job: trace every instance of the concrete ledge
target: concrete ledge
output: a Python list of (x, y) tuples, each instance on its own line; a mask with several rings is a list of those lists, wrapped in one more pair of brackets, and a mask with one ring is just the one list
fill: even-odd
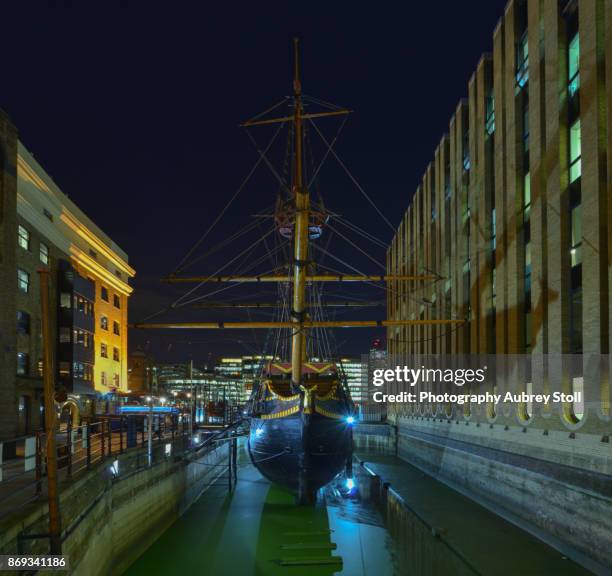
[(410, 425), (400, 425), (398, 439), (398, 455), (402, 458), (536, 536), (596, 573), (605, 573), (612, 568), (612, 558), (609, 541), (612, 530), (612, 477), (584, 470), (514, 454), (415, 430)]

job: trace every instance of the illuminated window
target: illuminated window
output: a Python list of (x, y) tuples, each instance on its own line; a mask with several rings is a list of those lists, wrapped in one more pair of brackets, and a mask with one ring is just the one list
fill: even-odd
[(30, 316), (26, 311), (17, 310), (17, 332), (23, 334), (30, 334)]
[(72, 301), (71, 294), (68, 292), (62, 292), (60, 295), (60, 307), (63, 308), (70, 309), (72, 306)]
[(581, 131), (580, 120), (577, 120), (570, 128), (569, 141), (569, 148), (570, 156), (569, 160), (570, 164), (569, 170), (570, 182), (571, 183), (581, 176)]
[(492, 135), (495, 130), (495, 107), (493, 91), (491, 89), (487, 96), (485, 104), (485, 130), (488, 135)]
[(21, 292), (27, 293), (29, 292), (30, 278), (30, 274), (22, 269), (18, 269), (17, 272), (18, 287)]
[(60, 327), (59, 332), (59, 342), (62, 343), (70, 343), (71, 341), (71, 331), (69, 327)]
[(523, 88), (529, 79), (529, 52), (527, 31), (525, 31), (518, 43), (516, 57), (517, 61), (516, 68), (516, 81), (519, 88)]
[(40, 261), (44, 264), (49, 264), (49, 247), (45, 244), (41, 242), (40, 245), (39, 251), (39, 255)]
[(101, 289), (101, 299), (107, 302), (109, 301), (109, 297), (108, 290), (106, 287), (102, 286)]
[(17, 375), (27, 375), (29, 372), (29, 356), (27, 353), (19, 352), (17, 354)]
[(571, 209), (571, 245), (570, 249), (571, 259), (571, 266), (574, 267), (581, 263), (581, 246), (582, 242), (581, 219), (581, 203)]
[(106, 330), (108, 330), (108, 317), (104, 315), (101, 315), (100, 320), (100, 325), (101, 329)]
[(18, 225), (18, 245), (22, 248), (26, 250), (30, 250), (30, 234), (28, 230), (22, 225)]
[(570, 41), (568, 47), (568, 90), (570, 97), (573, 97), (577, 92), (580, 86), (580, 77), (579, 68), (580, 52), (579, 35), (577, 32)]
[(100, 354), (101, 357), (104, 358), (108, 358), (108, 348), (106, 343), (101, 343)]

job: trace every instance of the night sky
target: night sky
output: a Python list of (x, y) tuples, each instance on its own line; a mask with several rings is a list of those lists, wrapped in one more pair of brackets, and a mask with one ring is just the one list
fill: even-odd
[[(460, 98), (467, 94), (467, 82), (482, 52), (491, 51), (493, 27), (504, 12), (505, 0), (483, 2), (321, 3), (155, 3), (133, 2), (86, 4), (21, 2), (2, 6), (0, 107), (11, 116), (24, 143), (64, 192), (125, 250), (137, 273), (130, 305), (130, 321), (138, 321), (164, 308), (186, 289), (163, 286), (158, 279), (172, 271), (190, 247), (210, 225), (259, 157), (240, 124), (291, 93), (293, 35), (301, 37), (303, 91), (308, 94), (354, 110), (335, 145), (340, 157), (394, 226), (398, 224)], [(143, 346), (159, 360), (205, 360), (220, 354), (242, 354), (260, 351), (264, 335), (250, 332), (139, 332), (131, 335), (131, 346)], [(327, 207), (388, 243), (393, 234), (331, 157), (319, 172), (318, 185)], [(198, 255), (251, 222), (252, 213), (271, 209), (279, 183), (263, 163), (216, 229), (209, 235)], [(214, 273), (223, 262), (241, 252), (271, 225), (263, 221), (260, 227), (223, 251), (192, 266), (185, 273)], [(382, 330), (335, 331), (341, 354), (361, 354)], [(156, 320), (248, 319), (248, 314), (227, 310), (222, 314), (186, 308), (157, 315)], [(335, 236), (328, 251), (364, 272), (379, 273), (379, 268)], [(252, 286), (245, 293), (241, 287), (209, 298), (269, 301), (274, 297)], [(384, 292), (373, 288), (329, 288), (331, 301), (344, 296), (384, 298)], [(270, 160), (281, 170), (286, 138), (282, 132), (270, 152)], [(381, 262), (385, 251), (350, 233), (350, 237)], [(383, 307), (375, 313), (357, 310), (344, 311), (342, 317), (383, 318)], [(329, 119), (316, 124), (331, 139), (342, 121)], [(315, 133), (310, 134), (315, 167), (325, 151)], [(259, 127), (250, 132), (263, 147), (275, 130)], [(262, 312), (252, 312), (252, 319), (268, 319)]]

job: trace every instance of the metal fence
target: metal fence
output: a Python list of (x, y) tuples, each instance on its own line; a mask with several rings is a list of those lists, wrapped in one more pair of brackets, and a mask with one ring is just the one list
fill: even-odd
[[(109, 416), (75, 427), (63, 425), (56, 433), (58, 477), (59, 482), (67, 482), (107, 460), (110, 464), (110, 473), (119, 474), (119, 465), (122, 474), (142, 468), (189, 450), (198, 449), (206, 440), (208, 435), (199, 431), (193, 433), (186, 422), (169, 421), (162, 418), (153, 421), (151, 433), (151, 451), (148, 445), (148, 421), (146, 416)], [(41, 432), (34, 434), (0, 442), (0, 519), (18, 511), (33, 501), (46, 498), (46, 433)]]

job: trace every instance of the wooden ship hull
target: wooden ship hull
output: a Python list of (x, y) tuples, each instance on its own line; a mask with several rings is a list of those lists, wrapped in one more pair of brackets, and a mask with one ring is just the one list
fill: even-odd
[(251, 418), (248, 445), (249, 454), (253, 463), (266, 478), (309, 500), (314, 499), (314, 493), (349, 466), (352, 455), (352, 421), (353, 405), (334, 363), (321, 364), (305, 363), (303, 373), (303, 390), (295, 392), (287, 376), (291, 369), (290, 365), (277, 364), (268, 366), (265, 377), (253, 393), (250, 411)]

